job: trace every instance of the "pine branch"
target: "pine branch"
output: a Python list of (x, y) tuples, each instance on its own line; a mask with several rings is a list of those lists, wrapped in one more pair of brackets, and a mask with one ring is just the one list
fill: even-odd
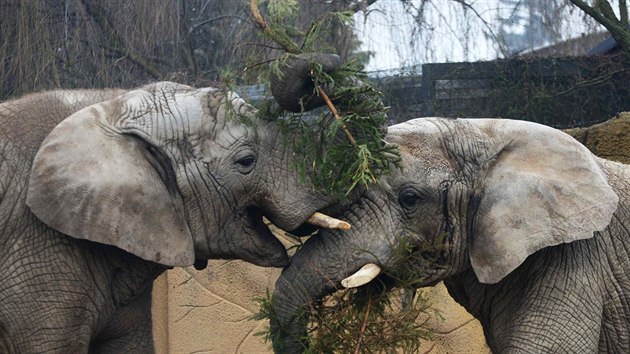
[(272, 30), (265, 20), (260, 11), (258, 4), (258, 0), (250, 0), (250, 10), (253, 16), (256, 23), (263, 32), (266, 35), (273, 40), (278, 44), (287, 52), (293, 54), (300, 54), (301, 52), (298, 46), (287, 36), (279, 32)]
[[(250, 0), (250, 8), (253, 16), (257, 24), (263, 32), (282, 47), (287, 52), (293, 54), (301, 54), (301, 51), (295, 43), (291, 39), (276, 31), (273, 31), (267, 23), (261, 13), (258, 6), (258, 0)], [(316, 89), (318, 93), (325, 101), (330, 110), (337, 121), (341, 121), (341, 119), (336, 108), (320, 85), (316, 85)], [(352, 145), (356, 147), (357, 145), (356, 140), (352, 135), (345, 124), (342, 124), (341, 128)]]
[[(323, 98), (333, 115), (337, 121), (341, 121), (341, 118), (336, 108), (333, 104), (328, 96), (321, 87), (321, 86), (317, 85), (316, 89), (319, 95)], [(345, 124), (342, 124), (341, 128), (352, 145), (356, 147), (357, 145), (355, 138), (352, 135)]]
[[(386, 143), (383, 139), (384, 127), (387, 123), (385, 112), (386, 108), (382, 102), (382, 94), (363, 81), (362, 67), (352, 62), (348, 63), (336, 68), (331, 72), (326, 72), (322, 64), (315, 61), (309, 63), (310, 75), (314, 85), (312, 95), (318, 95), (328, 107), (330, 115), (322, 115), (319, 119), (303, 120), (301, 114), (280, 120), (288, 129), (296, 133), (300, 138), (292, 139), (297, 159), (295, 166), (302, 177), (307, 178), (314, 186), (335, 197), (344, 198), (358, 185), (367, 185), (377, 182), (380, 176), (390, 173), (393, 168), (400, 166), (400, 156), (395, 146)], [(340, 21), (345, 24), (351, 17), (348, 12), (330, 13), (322, 15), (312, 23), (304, 34), (300, 33), (296, 40), (303, 44), (300, 48), (286, 33), (299, 32), (287, 27), (279, 27), (265, 19), (258, 6), (258, 0), (249, 0), (252, 17), (264, 36), (272, 40), (287, 53), (269, 66), (273, 76), (282, 77), (286, 61), (305, 50), (323, 47), (314, 40), (322, 37), (321, 32), (327, 29), (325, 21)], [(281, 112), (260, 109), (263, 118), (275, 119), (278, 117), (268, 117)]]

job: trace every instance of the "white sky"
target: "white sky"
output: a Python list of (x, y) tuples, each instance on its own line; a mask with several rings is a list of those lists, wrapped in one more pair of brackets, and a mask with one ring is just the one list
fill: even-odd
[[(497, 47), (497, 41), (488, 37), (487, 32), (498, 32), (497, 16), (508, 17), (513, 10), (508, 8), (500, 9), (498, 0), (468, 0), (483, 20), (468, 9), (466, 18), (462, 7), (451, 0), (433, 0), (426, 6), (427, 22), (424, 30), (415, 33), (411, 31), (415, 28), (414, 19), (405, 12), (400, 0), (380, 0), (368, 8), (367, 17), (361, 11), (355, 15), (355, 29), (363, 44), (361, 49), (373, 52), (374, 56), (366, 67), (366, 71), (389, 70), (404, 67), (413, 72), (413, 67), (428, 62), (448, 62), (489, 60), (497, 58), (500, 52)], [(580, 11), (574, 11), (567, 21), (561, 37), (565, 39), (578, 36), (590, 31)], [(522, 24), (515, 23), (509, 30), (515, 33), (522, 32), (524, 28)], [(408, 1), (417, 6), (419, 0)], [(536, 46), (543, 46), (547, 43), (541, 43)], [(415, 45), (407, 45), (413, 41)]]

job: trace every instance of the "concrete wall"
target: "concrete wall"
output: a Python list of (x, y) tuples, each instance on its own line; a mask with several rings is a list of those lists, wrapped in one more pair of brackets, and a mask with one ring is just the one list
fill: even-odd
[[(266, 321), (253, 321), (248, 319), (258, 310), (258, 304), (252, 299), (264, 296), (267, 288), (273, 291), (274, 283), (280, 273), (279, 269), (262, 268), (240, 261), (210, 261), (207, 270), (197, 271), (192, 268), (175, 268), (159, 278), (154, 287), (154, 335), (158, 354), (209, 353), (271, 353), (270, 344), (263, 342), (262, 338), (254, 335), (268, 325)], [(424, 343), (422, 353), (489, 353), (479, 323), (450, 298), (442, 284), (435, 287), (423, 290), (428, 292), (434, 309), (440, 310), (443, 320), (436, 316), (425, 316), (418, 321), (435, 333), (433, 340)]]
[(207, 270), (197, 271), (193, 268), (177, 268), (169, 271), (158, 279), (154, 286), (154, 302), (153, 306), (155, 343), (158, 354), (203, 353), (267, 353), (269, 345), (253, 334), (262, 330), (267, 323), (260, 321), (248, 320), (259, 308), (253, 298), (265, 296), (266, 288), (273, 288), (275, 280), (280, 274), (279, 269), (257, 267), (241, 261), (211, 261)]

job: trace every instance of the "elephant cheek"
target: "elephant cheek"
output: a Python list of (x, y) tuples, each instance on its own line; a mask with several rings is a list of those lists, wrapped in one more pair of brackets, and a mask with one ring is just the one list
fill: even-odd
[(285, 267), (289, 265), (289, 258), (283, 244), (275, 238), (274, 240), (264, 241), (258, 246), (255, 246), (253, 253), (246, 249), (236, 257), (256, 265), (266, 267)]
[(248, 222), (240, 223), (236, 223), (235, 231), (227, 233), (223, 243), (228, 245), (229, 251), (235, 257), (259, 266), (270, 267), (286, 267), (289, 263), (289, 258), (285, 246), (274, 235), (264, 223), (262, 219), (262, 215), (255, 215), (253, 219), (250, 217)]

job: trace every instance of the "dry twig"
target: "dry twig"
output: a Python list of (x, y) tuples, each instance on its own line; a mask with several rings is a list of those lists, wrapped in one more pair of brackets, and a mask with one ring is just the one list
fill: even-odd
[(300, 54), (301, 52), (297, 45), (289, 38), (280, 34), (280, 33), (274, 31), (267, 23), (261, 13), (258, 6), (258, 0), (250, 0), (250, 10), (254, 19), (256, 23), (261, 29), (265, 35), (269, 37), (282, 47), (286, 52), (293, 54)]
[[(341, 118), (338, 112), (328, 96), (320, 86), (316, 86), (317, 91), (319, 95), (323, 98), (336, 120), (341, 120)], [(345, 124), (342, 124), (341, 128), (352, 145), (356, 147), (357, 145), (356, 141), (350, 132)]]
[(361, 330), (356, 347), (355, 348), (354, 354), (358, 354), (360, 353), (361, 343), (365, 333), (367, 327), (369, 314), (370, 314), (372, 302), (372, 296), (368, 297), (368, 302), (367, 306), (366, 311), (362, 325)]

